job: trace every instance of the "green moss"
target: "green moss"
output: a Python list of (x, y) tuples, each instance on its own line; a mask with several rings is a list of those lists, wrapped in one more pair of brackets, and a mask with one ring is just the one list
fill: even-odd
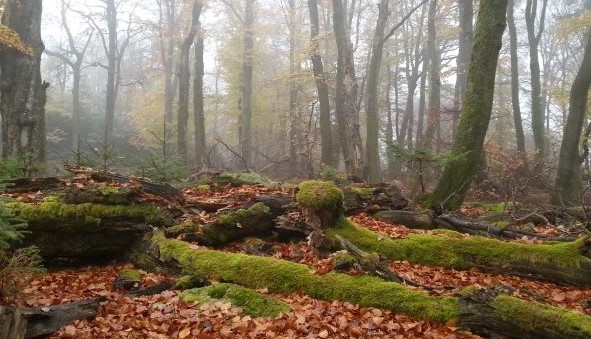
[(206, 275), (211, 279), (239, 284), (249, 288), (266, 288), (270, 291), (276, 293), (302, 292), (312, 297), (325, 300), (341, 300), (370, 307), (377, 307), (407, 314), (415, 317), (442, 322), (458, 319), (458, 298), (448, 297), (432, 297), (421, 291), (416, 291), (396, 283), (386, 282), (376, 277), (364, 276), (352, 276), (333, 272), (323, 275), (314, 275), (308, 266), (269, 257), (261, 257), (203, 249), (191, 249), (187, 243), (172, 239), (168, 239), (158, 233), (154, 238), (154, 243), (158, 245), (162, 258), (175, 258), (185, 270)]
[(373, 195), (375, 190), (373, 188), (361, 187), (351, 187), (350, 190), (356, 194), (363, 196)]
[(124, 269), (119, 272), (119, 273), (118, 277), (126, 281), (140, 282), (141, 280), (141, 276), (138, 270), (134, 269)]
[(197, 191), (206, 192), (210, 191), (210, 185), (204, 184), (200, 185), (199, 185), (196, 187), (195, 188)]
[(319, 181), (306, 181), (299, 184), (299, 189), (296, 195), (296, 200), (299, 205), (303, 207), (318, 211), (327, 209), (330, 210), (339, 211), (343, 209), (343, 201), (344, 199), (342, 191), (331, 182)]
[(186, 291), (181, 294), (181, 299), (185, 301), (192, 301), (201, 304), (214, 302), (218, 300), (224, 300), (229, 301), (232, 305), (242, 307), (244, 313), (256, 317), (275, 317), (279, 315), (290, 311), (290, 306), (286, 303), (237, 285), (222, 283), (210, 286)]
[(165, 229), (165, 234), (169, 237), (175, 237), (183, 233), (193, 232), (197, 230), (197, 226), (195, 225), (191, 222), (185, 222), (180, 224), (179, 224), (169, 227)]
[(556, 328), (555, 332), (565, 336), (571, 334), (580, 338), (583, 334), (591, 337), (591, 317), (577, 312), (548, 305), (535, 302), (527, 302), (511, 296), (500, 295), (493, 300), (492, 305), (497, 315), (506, 320), (519, 322), (526, 329), (533, 329), (539, 326), (551, 331)]
[(507, 202), (502, 202), (500, 203), (477, 203), (467, 204), (468, 207), (482, 208), (487, 210), (487, 215), (492, 215), (507, 212), (520, 207), (519, 203)]
[(80, 229), (93, 229), (99, 226), (103, 218), (140, 218), (144, 219), (146, 223), (157, 225), (170, 225), (172, 222), (172, 217), (167, 211), (163, 211), (154, 206), (124, 206), (118, 205), (114, 206), (108, 205), (90, 204), (88, 203), (75, 205), (62, 203), (56, 198), (49, 198), (38, 204), (30, 204), (15, 202), (7, 204), (8, 209), (17, 216), (27, 221), (31, 230), (40, 229), (64, 229), (74, 227)]
[(119, 187), (105, 184), (102, 184), (98, 186), (97, 189), (101, 194), (105, 195), (118, 194), (119, 192)]
[(513, 262), (525, 263), (534, 267), (554, 266), (559, 270), (566, 270), (580, 267), (583, 263), (590, 264), (590, 260), (580, 255), (580, 248), (584, 243), (584, 239), (573, 242), (548, 245), (534, 245), (511, 242), (506, 242), (477, 236), (460, 238), (453, 236), (441, 236), (418, 234), (413, 234), (403, 239), (385, 239), (375, 233), (356, 225), (347, 219), (342, 218), (337, 227), (327, 231), (328, 236), (339, 234), (367, 252), (377, 252), (393, 260), (406, 260), (417, 263), (460, 269), (466, 269), (477, 266), (496, 267), (500, 268)]
[(252, 185), (261, 185), (265, 187), (275, 187), (279, 185), (278, 183), (273, 181), (266, 177), (254, 172), (248, 172), (244, 173), (240, 172), (223, 172), (213, 177), (213, 181), (217, 183), (225, 184), (229, 184), (233, 186)]
[(248, 222), (251, 218), (260, 217), (261, 215), (265, 216), (272, 217), (269, 207), (260, 202), (253, 205), (247, 209), (240, 209), (231, 213), (224, 215), (220, 218), (219, 224), (225, 226), (230, 226), (234, 227), (238, 223), (243, 223)]
[(352, 255), (347, 252), (341, 251), (340, 251), (331, 256), (331, 260), (336, 271), (337, 270), (345, 270), (353, 266), (357, 261)]
[(175, 288), (179, 289), (184, 290), (192, 289), (209, 285), (209, 283), (206, 277), (202, 275), (191, 274), (189, 275), (184, 275), (177, 280), (175, 284)]
[(463, 296), (467, 296), (473, 293), (479, 289), (480, 288), (476, 285), (470, 285), (461, 289), (457, 292), (455, 294), (460, 297)]

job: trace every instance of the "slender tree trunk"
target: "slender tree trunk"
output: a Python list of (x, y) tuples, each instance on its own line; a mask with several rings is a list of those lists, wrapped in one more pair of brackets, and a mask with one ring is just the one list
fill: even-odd
[(291, 175), (294, 176), (298, 173), (298, 120), (298, 90), (295, 79), (296, 66), (295, 51), (297, 47), (296, 44), (296, 31), (297, 27), (296, 20), (296, 7), (295, 0), (289, 0), (289, 52), (290, 68), (289, 91), (289, 164)]
[[(393, 108), (393, 104), (391, 98), (391, 92), (397, 85), (397, 81), (398, 77), (397, 70), (395, 71), (391, 70), (391, 65), (388, 65), (387, 74), (386, 102), (387, 114), (387, 120), (385, 134), (386, 141), (388, 145), (387, 152), (388, 173), (387, 178), (389, 180), (395, 180), (395, 174), (396, 158), (394, 152), (389, 148), (394, 144), (393, 123), (392, 115), (394, 110), (398, 110), (395, 104)], [(394, 78), (392, 75), (393, 71), (395, 74)], [(393, 68), (397, 68), (395, 64)]]
[(317, 0), (308, 0), (308, 5), (310, 14), (311, 32), (311, 59), (313, 67), (313, 71), (317, 88), (320, 114), (321, 153), (321, 160), (322, 164), (336, 168), (335, 158), (333, 148), (329, 96), (329, 91), (327, 81), (327, 74), (325, 74), (319, 48), (319, 22), (318, 5)]
[(569, 112), (563, 135), (559, 158), (559, 163), (555, 187), (558, 194), (555, 197), (556, 203), (565, 204), (581, 204), (581, 190), (582, 182), (581, 178), (582, 166), (587, 154), (580, 155), (580, 151), (582, 130), (585, 120), (587, 109), (588, 95), (591, 83), (591, 30), (587, 35), (585, 50), (583, 60), (573, 83), (570, 94), (570, 99)]
[(245, 9), (243, 39), (243, 47), (242, 84), (241, 117), (240, 135), (241, 155), (248, 167), (251, 166), (251, 157), (252, 137), (251, 133), (252, 119), (253, 83), (253, 63), (254, 41), (254, 33), (253, 29), (254, 23), (254, 12), (255, 0), (246, 0)]
[[(427, 128), (423, 142), (424, 142), (423, 146), (427, 149), (431, 149), (436, 135), (439, 135), (440, 117), (440, 91), (441, 83), (440, 78), (441, 64), (439, 47), (437, 46), (436, 25), (435, 25), (437, 10), (437, 0), (431, 0), (429, 5), (428, 20), (428, 38), (427, 45), (429, 56), (430, 65), (429, 74), (429, 97), (427, 113)], [(439, 140), (436, 141), (437, 148), (439, 144)]]
[(195, 39), (199, 25), (199, 19), (202, 7), (201, 1), (194, 0), (192, 10), (192, 20), (190, 28), (180, 47), (179, 64), (179, 98), (177, 114), (177, 151), (186, 164), (188, 152), (187, 147), (187, 132), (189, 113), (190, 72), (190, 51)]
[(511, 94), (513, 113), (514, 126), (516, 134), (517, 151), (521, 156), (525, 157), (526, 153), (525, 146), (525, 139), (520, 107), (519, 88), (518, 49), (517, 51), (518, 41), (514, 18), (514, 0), (509, 0), (507, 11), (507, 18), (510, 41), (511, 67)]
[(193, 95), (194, 117), (195, 166), (198, 170), (209, 164), (207, 164), (206, 153), (207, 144), (206, 143), (206, 135), (204, 111), (204, 91), (203, 87), (204, 83), (204, 39), (200, 23), (195, 44), (194, 76), (193, 81)]
[(527, 0), (525, 18), (528, 36), (530, 55), (531, 91), (531, 112), (532, 128), (533, 132), (535, 149), (537, 156), (541, 159), (546, 157), (547, 153), (546, 147), (544, 126), (545, 120), (544, 111), (542, 103), (541, 91), (540, 66), (538, 52), (539, 54), (539, 43), (544, 29), (545, 13), (548, 0), (543, 0), (538, 31), (536, 32), (535, 22), (538, 15), (537, 6), (538, 8), (538, 0)]
[(366, 114), (367, 118), (366, 152), (367, 156), (367, 178), (370, 183), (376, 183), (380, 181), (379, 138), (379, 100), (378, 95), (379, 77), (383, 55), (384, 37), (387, 21), (390, 13), (389, 12), (388, 0), (381, 0), (378, 6), (379, 11), (374, 35), (372, 45), (372, 51), (371, 58), (368, 69), (367, 88)]
[(42, 81), (40, 67), (42, 54), (44, 47), (41, 37), (42, 0), (7, 0), (5, 5), (1, 23), (20, 35), (21, 41), (32, 49), (31, 54), (24, 54), (19, 51), (4, 47), (0, 49), (0, 113), (2, 120), (2, 154), (4, 158), (11, 156), (26, 156), (36, 163), (44, 161), (45, 155), (45, 114), (46, 92), (49, 83)]
[(178, 83), (178, 77), (175, 77), (174, 72), (174, 61), (176, 25), (176, 0), (164, 0), (166, 21), (166, 37), (161, 37), (162, 41), (162, 57), (164, 66), (165, 106), (165, 118), (168, 124), (172, 124), (174, 112), (173, 114), (174, 99)]
[(357, 97), (358, 85), (356, 80), (352, 46), (350, 40), (349, 35), (346, 29), (346, 14), (342, 0), (332, 0), (333, 8), (333, 25), (337, 47), (338, 58), (337, 63), (336, 98), (336, 112), (340, 141), (347, 172), (349, 174), (360, 178), (363, 177), (363, 153), (362, 142), (359, 130), (359, 118), (357, 108)]
[(467, 80), (467, 65), (470, 59), (470, 55), (473, 42), (473, 0), (458, 0), (458, 4), (460, 25), (459, 46), (457, 61), (457, 76), (454, 94), (454, 111), (453, 120), (454, 136), (459, 120), (463, 97), (465, 95)]
[(478, 165), (483, 155), (483, 145), (491, 115), (494, 94), (495, 78), (499, 52), (502, 45), (502, 37), (506, 22), (507, 0), (481, 0), (476, 26), (475, 39), (468, 74), (467, 90), (456, 139), (452, 151), (453, 160), (448, 163), (430, 199), (432, 204), (448, 210), (455, 210), (460, 207), (472, 180), (478, 169)]
[(105, 119), (105, 139), (104, 141), (106, 145), (111, 145), (113, 140), (113, 135), (116, 103), (117, 99), (117, 72), (119, 55), (118, 50), (118, 28), (117, 7), (114, 0), (106, 0), (106, 16), (108, 32), (107, 67), (107, 81), (106, 96)]
[[(415, 146), (419, 149), (423, 143), (424, 135), (424, 128), (426, 105), (426, 94), (427, 72), (428, 66), (430, 62), (428, 56), (423, 65), (423, 69), (421, 77), (420, 89), (419, 98), (419, 105), (417, 127)], [(413, 150), (412, 144), (409, 144), (409, 150)]]

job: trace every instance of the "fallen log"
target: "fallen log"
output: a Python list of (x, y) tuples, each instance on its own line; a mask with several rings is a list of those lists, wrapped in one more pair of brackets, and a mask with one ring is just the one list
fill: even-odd
[(4, 193), (18, 193), (33, 192), (51, 190), (59, 188), (62, 184), (62, 182), (59, 178), (55, 177), (46, 177), (44, 178), (15, 178), (6, 180), (1, 183)]
[[(156, 234), (153, 239), (153, 244), (158, 249), (160, 258), (165, 261), (176, 261), (185, 271), (205, 275), (212, 279), (236, 284), (253, 289), (265, 288), (274, 293), (284, 293), (299, 292), (318, 299), (347, 301), (362, 306), (380, 308), (422, 319), (443, 323), (461, 323), (466, 330), (479, 329), (481, 325), (473, 322), (468, 318), (464, 320), (459, 298), (453, 297), (432, 296), (394, 282), (387, 282), (377, 277), (365, 276), (353, 276), (332, 272), (322, 275), (315, 275), (308, 266), (275, 258), (244, 255), (199, 248), (193, 248), (187, 243), (174, 239), (167, 239), (161, 234)], [(554, 315), (560, 315), (560, 319), (569, 319), (566, 328), (558, 336), (541, 338), (582, 338), (589, 335), (591, 327), (591, 317), (571, 311), (516, 299), (516, 303), (521, 307), (515, 310), (523, 310), (525, 319), (534, 319), (540, 312), (547, 319)], [(522, 326), (529, 326), (529, 333), (546, 333), (547, 323), (525, 320)], [(509, 326), (515, 320), (501, 317), (490, 333), (506, 335), (505, 327)], [(544, 306), (538, 312), (539, 305)], [(513, 307), (513, 303), (505, 305)]]
[(35, 245), (39, 248), (45, 264), (50, 266), (67, 264), (71, 265), (106, 262), (117, 258), (126, 254), (131, 244), (140, 239), (147, 233), (151, 233), (153, 227), (169, 226), (173, 222), (170, 213), (155, 206), (119, 205), (112, 206), (86, 203), (75, 205), (64, 203), (55, 198), (50, 198), (39, 204), (30, 204), (17, 202), (7, 203), (7, 208), (17, 217), (28, 222), (28, 227), (23, 242), (24, 246)]
[(459, 302), (460, 312), (459, 318), (461, 327), (468, 328), (474, 333), (487, 337), (502, 336), (506, 338), (535, 339), (546, 338), (563, 338), (582, 339), (591, 337), (591, 317), (578, 313), (536, 302), (527, 302), (512, 296), (511, 289), (504, 286), (497, 286), (490, 289), (478, 289), (461, 297)]
[(76, 320), (88, 319), (92, 319), (96, 316), (99, 305), (106, 298), (101, 298), (93, 300), (86, 300), (39, 308), (17, 308), (0, 306), (0, 339), (42, 338), (56, 332), (62, 327)]
[(410, 201), (404, 197), (400, 189), (394, 185), (382, 183), (377, 185), (356, 184), (340, 187), (344, 196), (345, 215), (350, 215), (362, 213), (373, 214), (380, 211), (389, 210), (402, 210), (408, 208)]
[(348, 219), (342, 218), (335, 227), (327, 230), (329, 236), (340, 235), (365, 251), (379, 253), (392, 260), (406, 260), (416, 263), (464, 270), (475, 267), (488, 272), (508, 274), (559, 283), (583, 286), (591, 286), (591, 259), (583, 256), (582, 252), (585, 248), (586, 239), (582, 238), (576, 241), (553, 244), (527, 244), (503, 241), (477, 236), (466, 237), (452, 231), (440, 231), (441, 235), (412, 234), (402, 239), (389, 239), (356, 225)]

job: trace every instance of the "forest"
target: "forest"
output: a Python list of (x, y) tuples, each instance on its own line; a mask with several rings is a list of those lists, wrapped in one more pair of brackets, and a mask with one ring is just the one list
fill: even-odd
[(591, 110), (588, 104), (591, 84), (591, 0), (0, 0), (0, 339), (57, 338), (591, 338)]

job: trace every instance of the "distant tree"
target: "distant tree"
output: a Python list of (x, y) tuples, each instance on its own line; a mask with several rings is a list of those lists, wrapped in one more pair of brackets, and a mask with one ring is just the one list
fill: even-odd
[(76, 151), (79, 147), (80, 116), (81, 114), (80, 91), (80, 83), (82, 75), (82, 68), (85, 54), (93, 36), (93, 29), (85, 33), (87, 36), (85, 41), (81, 46), (78, 42), (79, 37), (75, 37), (72, 33), (67, 17), (67, 13), (70, 4), (70, 0), (62, 0), (60, 13), (61, 17), (61, 24), (67, 36), (68, 46), (64, 48), (62, 47), (58, 50), (52, 50), (46, 49), (45, 52), (49, 56), (57, 58), (64, 62), (72, 71), (72, 114), (73, 120), (71, 136), (72, 138), (72, 149)]
[(456, 137), (452, 151), (452, 158), (445, 168), (442, 176), (439, 180), (436, 188), (430, 198), (431, 203), (446, 210), (454, 210), (460, 207), (477, 171), (480, 160), (483, 155), (483, 145), (492, 112), (496, 71), (499, 53), (502, 45), (502, 38), (506, 23), (507, 0), (481, 0), (475, 33), (475, 41), (469, 66), (467, 89), (464, 99), (464, 103)]
[(519, 82), (519, 64), (517, 31), (515, 26), (514, 11), (514, 0), (509, 0), (507, 8), (507, 18), (510, 41), (511, 73), (511, 98), (512, 102), (514, 126), (516, 134), (517, 151), (521, 156), (525, 157), (526, 152), (525, 147), (525, 138), (521, 114), (519, 92), (520, 94)]
[(194, 65), (193, 88), (194, 120), (195, 162), (195, 166), (197, 170), (199, 170), (206, 165), (206, 137), (204, 99), (204, 73), (205, 69), (204, 64), (204, 33), (200, 24), (195, 43), (195, 56)]
[[(545, 127), (544, 129), (545, 117), (542, 100), (539, 55), (539, 45), (545, 26), (545, 19), (548, 0), (542, 0), (540, 13), (538, 15), (538, 0), (527, 0), (525, 12), (525, 17), (530, 54), (531, 96), (531, 117), (534, 140), (535, 150), (538, 157), (544, 158), (547, 152), (546, 146)], [(536, 29), (536, 22), (539, 16), (539, 22)]]
[[(0, 49), (0, 114), (2, 118), (2, 157), (29, 155), (34, 162), (43, 162), (45, 155), (45, 115), (46, 89), (50, 84), (42, 80), (40, 71), (41, 55), (44, 49), (44, 45), (41, 38), (41, 24), (42, 0), (8, 0), (5, 4), (4, 12), (2, 16), (2, 25), (7, 28), (0, 36), (11, 37), (8, 44), (4, 43)], [(13, 40), (16, 35), (20, 40)]]
[(440, 48), (437, 43), (436, 19), (438, 4), (438, 0), (430, 0), (427, 22), (427, 29), (428, 33), (427, 42), (427, 50), (429, 62), (429, 70), (428, 83), (429, 89), (427, 115), (427, 126), (422, 147), (430, 150), (437, 135), (438, 143), (435, 145), (439, 145), (440, 126), (441, 78), (441, 55)]
[[(582, 165), (585, 159), (588, 155), (588, 145), (582, 155), (580, 151), (582, 131), (586, 116), (589, 91), (591, 84), (591, 30), (586, 35), (585, 49), (582, 62), (571, 88), (570, 99), (569, 112), (563, 135), (559, 158), (559, 162), (555, 187), (558, 194), (555, 197), (555, 203), (568, 204), (580, 203), (582, 182), (581, 178), (582, 172)], [(589, 139), (589, 132), (591, 132), (591, 125), (588, 125), (585, 138)], [(591, 9), (591, 1), (586, 1), (586, 5), (587, 9)]]

